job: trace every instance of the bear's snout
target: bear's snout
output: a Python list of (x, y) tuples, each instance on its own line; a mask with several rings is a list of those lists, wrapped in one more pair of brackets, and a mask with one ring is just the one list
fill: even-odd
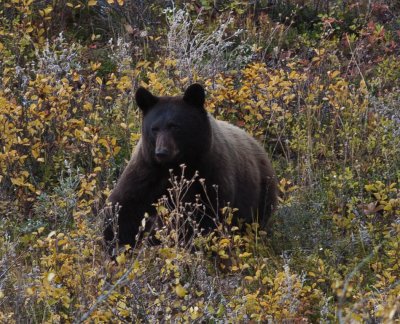
[(176, 145), (174, 141), (171, 137), (166, 134), (159, 134), (161, 135), (157, 136), (156, 145), (154, 155), (155, 153), (155, 159), (160, 163), (166, 163), (173, 162), (178, 154), (178, 150)]
[(156, 158), (159, 160), (163, 160), (168, 158), (170, 154), (170, 153), (167, 149), (163, 148), (159, 149), (156, 149), (155, 154)]

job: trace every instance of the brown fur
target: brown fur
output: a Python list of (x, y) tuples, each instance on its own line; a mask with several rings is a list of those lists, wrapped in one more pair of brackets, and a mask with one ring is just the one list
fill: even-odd
[(265, 226), (267, 222), (277, 204), (277, 188), (276, 177), (271, 164), (263, 147), (253, 138), (241, 129), (226, 122), (217, 120), (210, 116), (210, 121), (213, 132), (212, 143), (208, 160), (215, 165), (213, 167), (219, 175), (219, 186), (228, 190), (227, 195), (230, 199), (231, 206), (239, 209), (238, 214), (238, 218), (242, 218), (247, 222), (258, 221)]

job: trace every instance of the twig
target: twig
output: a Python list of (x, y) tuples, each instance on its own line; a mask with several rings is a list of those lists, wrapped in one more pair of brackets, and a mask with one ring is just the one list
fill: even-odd
[(340, 297), (339, 298), (338, 308), (337, 313), (339, 321), (340, 324), (345, 323), (343, 319), (343, 313), (342, 315), (343, 306), (346, 296), (346, 292), (348, 288), (350, 281), (354, 276), (366, 263), (370, 261), (370, 260), (374, 255), (380, 248), (383, 244), (380, 244), (367, 256), (359, 263), (357, 265), (346, 278), (344, 283), (342, 292)]

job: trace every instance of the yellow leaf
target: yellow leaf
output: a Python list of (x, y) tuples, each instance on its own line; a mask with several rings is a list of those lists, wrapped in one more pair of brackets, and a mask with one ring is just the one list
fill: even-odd
[(56, 234), (56, 231), (52, 231), (48, 234), (47, 238), (50, 238)]
[(52, 7), (48, 7), (43, 10), (39, 10), (39, 12), (42, 17), (46, 16), (51, 13), (51, 12), (53, 9)]
[(229, 245), (230, 241), (230, 240), (226, 238), (222, 238), (220, 241), (220, 245), (222, 246), (226, 246)]
[(23, 186), (25, 182), (23, 178), (11, 178), (12, 185), (13, 184), (17, 186)]
[(187, 291), (182, 285), (178, 284), (175, 289), (176, 294), (180, 297), (183, 298), (186, 296), (187, 292)]
[(54, 279), (55, 275), (53, 272), (50, 272), (47, 276), (47, 281), (50, 282)]
[(89, 0), (88, 2), (88, 6), (95, 6), (97, 4), (97, 0)]
[(32, 155), (36, 160), (39, 156), (39, 152), (37, 147), (36, 149), (32, 149), (32, 152), (31, 150), (32, 154)]
[(262, 280), (262, 284), (264, 285), (268, 283), (271, 283), (272, 281), (270, 278), (266, 277), (265, 276)]
[(125, 264), (126, 260), (125, 253), (121, 253), (121, 254), (117, 256), (116, 260), (119, 265), (121, 265)]
[(33, 289), (29, 287), (29, 288), (26, 289), (27, 294), (29, 295), (33, 295), (34, 294), (34, 290)]
[(252, 254), (248, 252), (243, 252), (245, 253), (239, 254), (240, 259), (241, 258), (245, 258), (251, 256)]
[(90, 63), (91, 69), (94, 71), (98, 70), (100, 68), (101, 64), (101, 63), (96, 62), (94, 63)]
[(393, 210), (393, 207), (390, 203), (388, 204), (383, 208), (385, 211), (389, 211)]
[(167, 259), (171, 259), (175, 258), (176, 254), (173, 249), (167, 247), (165, 248), (161, 248), (159, 252), (161, 256)]

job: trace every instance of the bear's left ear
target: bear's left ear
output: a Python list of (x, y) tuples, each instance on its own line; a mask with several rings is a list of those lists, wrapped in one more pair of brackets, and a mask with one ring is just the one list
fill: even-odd
[(200, 108), (204, 108), (205, 98), (205, 93), (204, 89), (200, 84), (196, 83), (191, 85), (186, 89), (186, 90), (183, 97), (183, 100), (187, 103), (196, 107)]
[(149, 92), (149, 91), (142, 87), (141, 87), (136, 91), (135, 98), (136, 102), (140, 109), (145, 113), (149, 110), (148, 109), (155, 105), (158, 101), (158, 98)]

